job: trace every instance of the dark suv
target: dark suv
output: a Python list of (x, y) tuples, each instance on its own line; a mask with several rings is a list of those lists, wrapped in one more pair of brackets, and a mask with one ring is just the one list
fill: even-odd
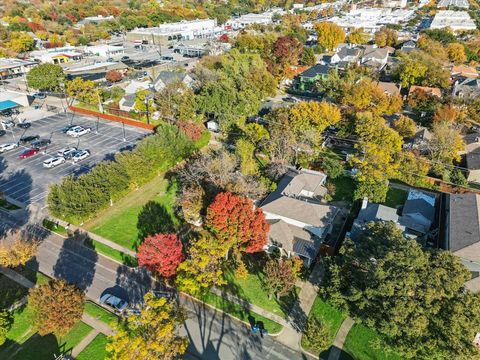
[(51, 143), (51, 140), (45, 139), (39, 139), (32, 142), (31, 143), (31, 147), (40, 148), (38, 149), (43, 148), (47, 146)]
[(24, 136), (19, 139), (19, 143), (22, 144), (26, 144), (31, 143), (36, 140), (40, 139), (40, 136), (38, 135), (31, 135), (29, 136)]

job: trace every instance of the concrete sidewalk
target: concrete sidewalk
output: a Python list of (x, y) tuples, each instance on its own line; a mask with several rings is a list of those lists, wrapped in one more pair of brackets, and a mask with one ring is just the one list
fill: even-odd
[(348, 316), (343, 322), (340, 328), (337, 333), (331, 350), (329, 354), (328, 360), (339, 360), (343, 347), (344, 343), (349, 332), (354, 324), (354, 320)]

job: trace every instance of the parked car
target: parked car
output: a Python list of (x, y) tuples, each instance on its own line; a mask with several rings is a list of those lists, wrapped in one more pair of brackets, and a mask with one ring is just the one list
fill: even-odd
[(18, 144), (16, 143), (7, 143), (5, 144), (1, 144), (0, 147), (0, 153), (1, 153), (12, 150), (18, 147)]
[(78, 137), (82, 136), (91, 132), (91, 128), (85, 128), (81, 126), (77, 126), (67, 131), (67, 135), (74, 137)]
[(78, 125), (68, 124), (66, 125), (61, 128), (61, 132), (64, 133), (66, 133), (73, 128), (77, 126)]
[(87, 150), (79, 150), (72, 156), (72, 160), (75, 162), (77, 162), (85, 159), (90, 156), (90, 152)]
[(20, 122), (22, 123), (18, 123), (17, 126), (18, 127), (23, 129), (27, 129), (31, 127), (31, 123), (27, 122)]
[(19, 158), (23, 159), (36, 155), (39, 151), (39, 149), (37, 148), (31, 148), (22, 152), (19, 156)]
[(32, 135), (28, 136), (24, 136), (19, 139), (19, 143), (22, 144), (27, 144), (39, 139), (40, 139), (40, 136), (38, 135)]
[(13, 116), (11, 115), (13, 114), (12, 110), (8, 109), (1, 111), (0, 114), (5, 117)]
[(32, 142), (31, 143), (31, 147), (38, 148), (44, 148), (51, 144), (51, 140), (47, 139), (38, 139), (40, 140), (36, 140)]
[(72, 147), (70, 148), (63, 148), (57, 151), (57, 155), (62, 157), (66, 159), (69, 159), (73, 157), (77, 151), (77, 149), (76, 147)]
[(32, 96), (37, 99), (44, 99), (46, 98), (46, 94), (42, 92), (36, 92), (38, 93), (34, 93)]
[(131, 59), (128, 57), (130, 56), (123, 56), (121, 59), (122, 61)]
[(6, 131), (4, 130), (0, 130), (0, 136), (4, 136), (6, 133)]
[(124, 311), (128, 304), (128, 302), (114, 295), (109, 293), (106, 293), (102, 295), (100, 299), (100, 303), (106, 305), (111, 308), (116, 312), (121, 313)]
[(43, 162), (43, 167), (48, 168), (53, 168), (65, 162), (65, 158), (59, 156), (57, 157), (53, 157), (48, 159)]
[(14, 127), (15, 124), (14, 123), (12, 120), (2, 120), (0, 123), (2, 126), (4, 130)]

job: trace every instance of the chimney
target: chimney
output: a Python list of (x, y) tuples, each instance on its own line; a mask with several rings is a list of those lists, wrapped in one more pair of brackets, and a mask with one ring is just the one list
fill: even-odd
[(362, 201), (361, 209), (366, 209), (368, 204), (368, 198), (366, 197), (364, 197)]

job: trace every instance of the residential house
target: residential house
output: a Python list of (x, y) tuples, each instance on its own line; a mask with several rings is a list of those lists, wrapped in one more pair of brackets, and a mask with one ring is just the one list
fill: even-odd
[(25, 74), (32, 68), (38, 64), (38, 62), (13, 58), (0, 58), (0, 79), (2, 79), (14, 76), (20, 76)]
[(383, 69), (386, 65), (388, 61), (389, 53), (388, 49), (384, 48), (380, 48), (371, 45), (367, 45), (362, 48), (364, 48), (361, 58), (361, 64), (379, 71)]
[(271, 251), (276, 248), (288, 257), (296, 255), (303, 259), (308, 267), (319, 253), (321, 245), (330, 233), (334, 220), (339, 213), (339, 208), (321, 203), (321, 199), (328, 192), (324, 185), (327, 177), (324, 173), (305, 169), (299, 170), (290, 170), (280, 181), (276, 190), (268, 195), (261, 206), (266, 218), (270, 225), (270, 230), (268, 236), (268, 243), (264, 250)]
[(468, 170), (467, 180), (470, 182), (480, 183), (480, 133), (476, 133), (466, 134), (463, 138), (465, 145), (465, 153), (466, 167)]
[(379, 81), (378, 84), (379, 87), (382, 88), (387, 95), (392, 96), (400, 95), (400, 91), (401, 87), (400, 85), (392, 82), (385, 82)]
[(192, 87), (194, 80), (190, 75), (184, 72), (172, 71), (162, 71), (157, 77), (154, 81), (153, 86), (156, 91), (160, 91), (168, 85), (175, 82), (180, 82), (184, 83), (187, 87)]
[(402, 44), (402, 46), (400, 50), (405, 53), (408, 53), (414, 51), (416, 48), (416, 42), (412, 40), (408, 40)]
[(476, 78), (467, 78), (462, 81), (456, 81), (453, 88), (452, 94), (455, 96), (465, 98), (476, 98), (480, 96), (480, 80)]
[(466, 283), (468, 289), (478, 292), (480, 288), (480, 195), (472, 193), (465, 193), (463, 194), (446, 194), (444, 224), (445, 222), (445, 236), (443, 240), (442, 248), (450, 251), (455, 255), (459, 257), (462, 262), (472, 273), (473, 279)]
[(456, 65), (452, 67), (451, 71), (451, 75), (452, 79), (458, 80), (463, 79), (471, 79), (476, 78), (478, 77), (478, 73), (475, 67), (463, 65)]
[(439, 98), (443, 97), (442, 96), (441, 90), (438, 88), (429, 87), (423, 86), (412, 85), (409, 90), (409, 92), (408, 96), (410, 96), (416, 92), (421, 92), (425, 93), (429, 95), (435, 96)]
[(293, 90), (301, 92), (315, 92), (315, 85), (319, 80), (327, 78), (329, 73), (333, 68), (327, 65), (317, 64), (299, 74), (296, 78), (293, 84)]
[(330, 62), (332, 64), (336, 64), (340, 68), (344, 68), (350, 65), (355, 64), (359, 64), (363, 52), (361, 47), (352, 47), (348, 45), (343, 45), (337, 50), (335, 54), (331, 57)]
[(410, 139), (406, 139), (402, 148), (416, 150), (425, 155), (428, 151), (428, 145), (429, 141), (433, 138), (433, 134), (425, 127), (420, 126), (416, 126), (416, 132), (414, 136)]
[(131, 81), (130, 84), (125, 87), (125, 94), (119, 102), (119, 106), (120, 110), (129, 112), (134, 110), (136, 94), (139, 90), (146, 90), (151, 89), (151, 83), (148, 81), (141, 82), (137, 81)]

